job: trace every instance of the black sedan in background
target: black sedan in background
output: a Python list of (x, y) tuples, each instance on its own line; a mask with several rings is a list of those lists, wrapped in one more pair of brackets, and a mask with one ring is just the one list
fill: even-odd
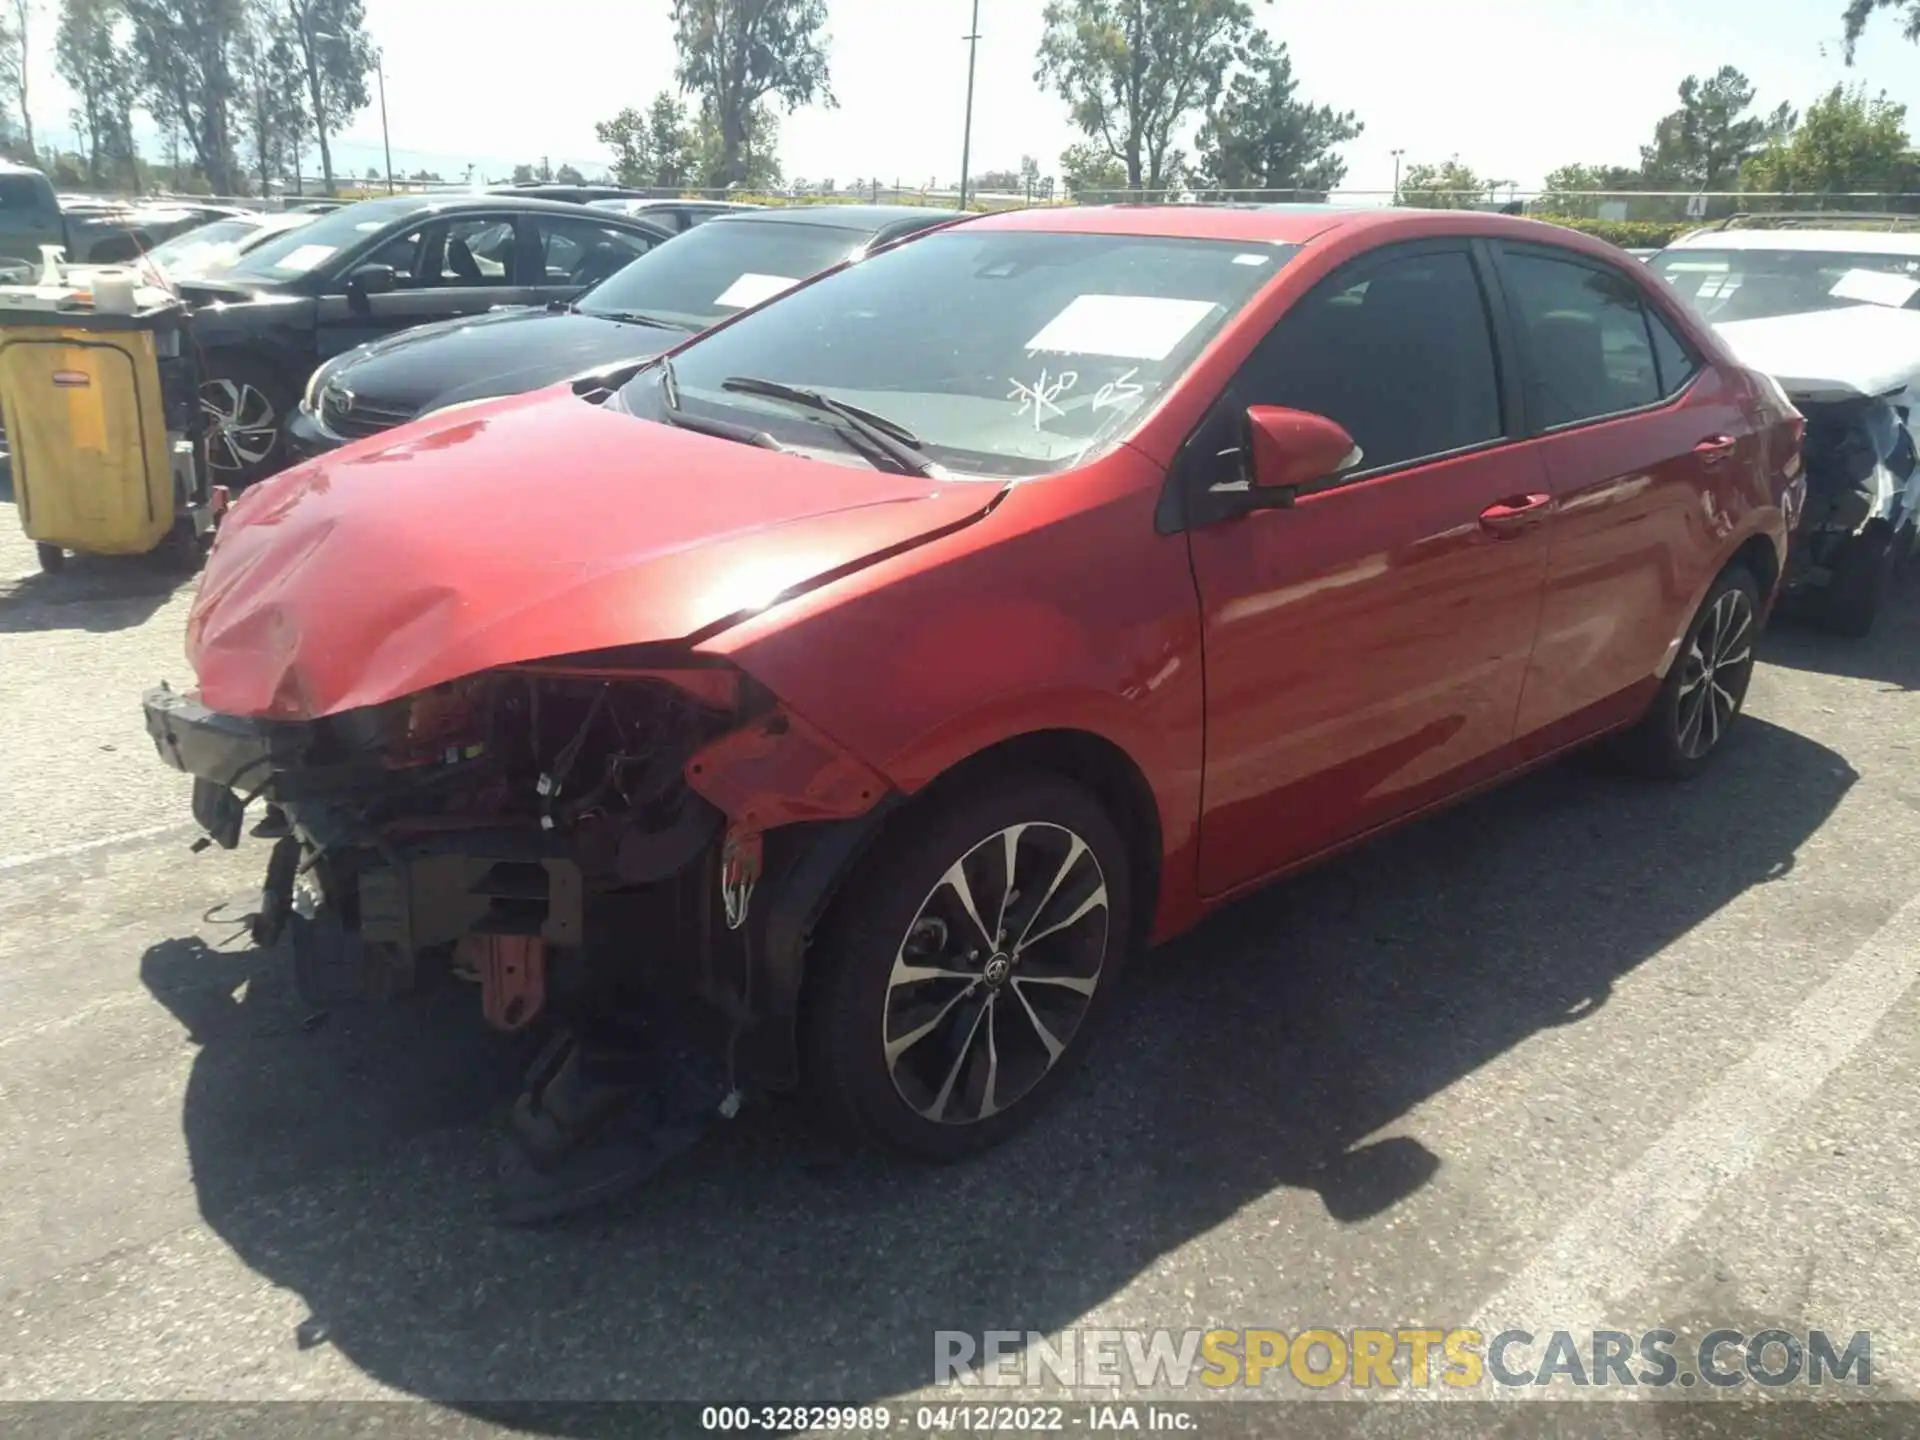
[(479, 315), (495, 307), (535, 305), (571, 299), (672, 236), (656, 223), (572, 204), (514, 196), (415, 196), (381, 198), (343, 206), (258, 246), (213, 277), (183, 280), (176, 288), (195, 309), (194, 332), (204, 358), (203, 406), (210, 420), (209, 457), (217, 481), (243, 486), (284, 464), (285, 422), (315, 366), (380, 336), (433, 320)]
[(772, 297), (801, 280), (876, 247), (960, 217), (956, 212), (909, 206), (849, 206), (772, 208), (714, 217), (642, 257), (574, 302), (511, 310), (421, 327), (333, 359), (315, 372), (287, 433), (296, 454), (314, 455), (454, 404), (533, 390), (609, 364), (651, 357), (684, 337)]

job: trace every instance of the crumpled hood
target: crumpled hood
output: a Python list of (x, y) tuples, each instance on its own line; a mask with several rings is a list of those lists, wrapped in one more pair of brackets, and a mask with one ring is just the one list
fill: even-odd
[(306, 719), (384, 702), (501, 665), (630, 644), (680, 640), (766, 605), (784, 590), (848, 570), (983, 516), (1003, 489), (988, 482), (927, 480), (755, 448), (641, 420), (554, 389), (414, 422), (380, 445), (362, 444), (284, 472), (243, 493), (224, 517), (188, 623), (188, 651), (207, 706), (233, 715)]
[(686, 338), (683, 332), (616, 321), (574, 312), (518, 307), (418, 326), (351, 351), (328, 369), (327, 380), (345, 385), (359, 401), (414, 414), (426, 408), (527, 391), (569, 378), (598, 365), (648, 358)]

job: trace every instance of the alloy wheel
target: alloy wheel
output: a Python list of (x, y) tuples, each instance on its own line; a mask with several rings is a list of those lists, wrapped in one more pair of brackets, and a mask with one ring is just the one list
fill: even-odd
[(201, 406), (209, 422), (209, 456), (212, 469), (230, 473), (245, 473), (259, 466), (271, 456), (279, 439), (279, 416), (272, 399), (251, 383), (223, 377), (207, 380), (201, 387)]
[(953, 1126), (977, 1123), (1010, 1108), (1030, 1092), (1055, 1065), (1087, 1017), (1105, 965), (1109, 936), (1107, 878), (1093, 850), (1069, 828), (1043, 821), (1006, 826), (973, 846), (945, 872), (919, 906), (898, 949), (888, 983), (881, 1029), (887, 1068), (899, 1097), (924, 1119)]
[(1743, 701), (1753, 654), (1755, 612), (1746, 591), (1732, 587), (1721, 594), (1698, 627), (1683, 658), (1683, 670), (1677, 698), (1677, 738), (1679, 750), (1689, 760), (1702, 758), (1718, 744)]

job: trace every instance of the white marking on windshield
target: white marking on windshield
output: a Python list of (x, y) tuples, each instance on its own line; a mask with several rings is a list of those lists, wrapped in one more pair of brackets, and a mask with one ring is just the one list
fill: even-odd
[(1118, 378), (1102, 386), (1092, 402), (1092, 408), (1096, 410), (1120, 408), (1144, 395), (1144, 387), (1134, 381), (1139, 367), (1134, 367)]
[(1049, 371), (1043, 367), (1036, 382), (1029, 384), (1014, 380), (1008, 398), (1017, 402), (1016, 415), (1024, 416), (1031, 413), (1035, 432), (1039, 431), (1048, 415), (1064, 415), (1064, 409), (1056, 403), (1059, 397), (1077, 384), (1079, 376), (1076, 371), (1066, 371), (1050, 376)]

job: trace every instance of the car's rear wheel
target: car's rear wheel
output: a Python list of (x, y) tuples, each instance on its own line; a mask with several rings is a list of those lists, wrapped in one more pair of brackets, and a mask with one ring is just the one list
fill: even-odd
[(1754, 649), (1759, 633), (1760, 596), (1758, 583), (1744, 566), (1735, 565), (1722, 572), (1705, 597), (1648, 712), (1638, 726), (1621, 738), (1620, 753), (1638, 770), (1661, 778), (1686, 779), (1699, 771), (1723, 746), (1727, 735), (1744, 704), (1754, 665)]
[(804, 1038), (808, 1083), (830, 1121), (859, 1138), (893, 1152), (933, 1160), (954, 1159), (998, 1142), (1033, 1116), (1082, 1056), (1114, 989), (1131, 930), (1126, 846), (1105, 810), (1086, 790), (1050, 775), (1011, 775), (941, 803), (888, 843), (886, 857), (853, 880), (837, 902), (811, 963)]
[(207, 359), (201, 390), (201, 403), (208, 425), (207, 450), (214, 481), (241, 488), (278, 470), (285, 462), (283, 427), (292, 401), (285, 382), (266, 365), (247, 355), (218, 353)]

